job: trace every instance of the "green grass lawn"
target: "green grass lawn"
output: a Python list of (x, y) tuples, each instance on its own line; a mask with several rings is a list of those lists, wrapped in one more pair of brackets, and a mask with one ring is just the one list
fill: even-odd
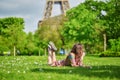
[[(118, 57), (103, 57), (103, 58), (95, 56), (85, 56), (84, 61), (85, 64), (87, 65), (91, 65), (92, 67), (92, 69), (90, 69), (79, 67), (51, 67), (47, 65), (47, 56), (15, 56), (17, 57), (9, 56), (0, 56), (0, 80), (120, 80), (120, 58)], [(57, 56), (58, 60), (59, 58), (60, 60), (65, 58), (65, 56)]]

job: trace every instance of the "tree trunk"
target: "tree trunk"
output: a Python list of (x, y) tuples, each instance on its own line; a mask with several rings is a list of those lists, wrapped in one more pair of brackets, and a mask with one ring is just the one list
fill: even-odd
[(39, 57), (40, 55), (40, 49), (39, 51)]
[(45, 57), (46, 55), (46, 47), (45, 49)]
[(106, 34), (103, 34), (104, 40), (104, 50), (105, 52), (107, 47), (106, 38)]
[(16, 48), (14, 44), (14, 56), (16, 56)]

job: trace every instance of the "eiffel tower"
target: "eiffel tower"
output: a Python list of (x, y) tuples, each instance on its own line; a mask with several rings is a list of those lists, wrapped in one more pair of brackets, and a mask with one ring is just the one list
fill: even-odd
[[(46, 0), (46, 6), (44, 10), (44, 13), (43, 20), (47, 19), (51, 17), (54, 4), (58, 4), (59, 3), (61, 7), (60, 9), (62, 12), (62, 14), (66, 15), (66, 11), (70, 8), (69, 4), (69, 0)], [(39, 21), (38, 24), (38, 26), (41, 25), (42, 21)]]
[(47, 18), (51, 17), (52, 13), (53, 5), (57, 3), (59, 3), (60, 4), (62, 13), (65, 15), (66, 11), (70, 8), (68, 0), (47, 0), (46, 5), (45, 11), (43, 19), (47, 19)]

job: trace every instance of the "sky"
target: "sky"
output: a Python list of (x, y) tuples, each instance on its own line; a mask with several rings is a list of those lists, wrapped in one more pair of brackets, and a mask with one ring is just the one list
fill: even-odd
[[(44, 14), (44, 10), (46, 5), (46, 0), (0, 0), (0, 18), (11, 17), (20, 17), (24, 19), (25, 23), (25, 28), (24, 30), (26, 33), (31, 32), (35, 32), (35, 29), (36, 31), (38, 27), (37, 24), (38, 26), (38, 21), (41, 20), (42, 20)], [(60, 5), (56, 4), (54, 4), (52, 14), (52, 16), (56, 16), (61, 14)], [(85, 0), (69, 0), (70, 8), (77, 6), (79, 4)]]

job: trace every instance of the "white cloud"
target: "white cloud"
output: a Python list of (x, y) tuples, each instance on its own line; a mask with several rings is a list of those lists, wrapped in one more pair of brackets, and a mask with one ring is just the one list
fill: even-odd
[(17, 8), (19, 6), (16, 4), (12, 4), (3, 2), (1, 3), (0, 4), (0, 8), (3, 9), (8, 9), (11, 8), (9, 9)]

